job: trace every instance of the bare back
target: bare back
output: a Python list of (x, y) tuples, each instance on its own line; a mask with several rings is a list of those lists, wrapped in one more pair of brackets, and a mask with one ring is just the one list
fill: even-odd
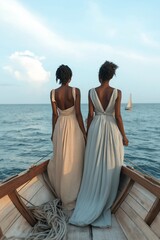
[(55, 92), (55, 98), (57, 107), (62, 110), (65, 110), (73, 106), (74, 104), (73, 92), (73, 88), (69, 86), (64, 86), (62, 85), (61, 87), (56, 89)]
[(100, 87), (95, 88), (97, 94), (100, 102), (101, 102), (101, 104), (104, 110), (106, 109), (110, 101), (114, 88), (110, 87), (111, 86), (106, 87), (102, 86), (98, 86)]

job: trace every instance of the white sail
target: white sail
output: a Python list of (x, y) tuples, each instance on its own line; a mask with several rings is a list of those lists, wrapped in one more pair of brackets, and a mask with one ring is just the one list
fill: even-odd
[(125, 109), (127, 110), (131, 110), (132, 108), (132, 95), (130, 94), (129, 100)]

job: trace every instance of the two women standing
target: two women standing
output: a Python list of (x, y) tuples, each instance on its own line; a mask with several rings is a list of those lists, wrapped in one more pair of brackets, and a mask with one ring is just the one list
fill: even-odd
[[(84, 127), (80, 111), (80, 104), (79, 100), (76, 108), (76, 98), (78, 98), (79, 89), (76, 94), (74, 106), (72, 108), (77, 109), (79, 114), (75, 117), (74, 125), (77, 122), (80, 133), (73, 132), (74, 138), (78, 140), (67, 146), (68, 148), (65, 153), (64, 147), (69, 140), (67, 137), (64, 137), (64, 132), (71, 132), (71, 125), (64, 125), (62, 129), (57, 121), (53, 136), (54, 153), (55, 155), (53, 161), (55, 165), (60, 165), (59, 160), (63, 166), (66, 165), (71, 168), (70, 174), (73, 176), (71, 185), (66, 185), (66, 189), (61, 195), (57, 194), (61, 199), (63, 203), (66, 195), (75, 193), (74, 195), (76, 202), (75, 208), (69, 222), (75, 225), (83, 226), (91, 224), (91, 225), (99, 227), (107, 227), (111, 226), (111, 214), (110, 209), (115, 199), (117, 192), (121, 167), (123, 163), (124, 154), (123, 149), (123, 145), (128, 145), (128, 141), (124, 129), (120, 111), (121, 101), (121, 91), (110, 87), (109, 82), (114, 75), (117, 68), (117, 66), (110, 62), (106, 61), (101, 67), (99, 71), (99, 76), (100, 86), (89, 91), (89, 111), (87, 123), (87, 141), (84, 159), (84, 169), (83, 164), (84, 145), (81, 148), (81, 138), (84, 144), (85, 135)], [(69, 96), (67, 92), (60, 92), (57, 88), (55, 97), (52, 101), (53, 114), (54, 116), (58, 108), (60, 116), (61, 118), (61, 108), (58, 107), (66, 106), (66, 109), (72, 105), (65, 105), (65, 96)], [(56, 191), (56, 182), (60, 187), (65, 186), (60, 179), (66, 175), (64, 170), (59, 176), (58, 170), (60, 167), (52, 169), (48, 166), (49, 177), (53, 179), (52, 183)], [(72, 156), (74, 156), (71, 164), (65, 160), (69, 151)], [(56, 156), (57, 151), (62, 151), (61, 159)], [(78, 190), (74, 184), (78, 180), (79, 183)], [(68, 87), (62, 85), (59, 89)], [(80, 177), (82, 175), (82, 169), (83, 171), (82, 183)], [(53, 101), (57, 101), (54, 107), (53, 105)], [(63, 147), (60, 148), (60, 140)], [(78, 167), (79, 171), (76, 168), (77, 165), (82, 167)], [(72, 166), (72, 165), (75, 166), (76, 172)], [(61, 100), (58, 99), (61, 95)], [(81, 187), (79, 188), (81, 181)]]

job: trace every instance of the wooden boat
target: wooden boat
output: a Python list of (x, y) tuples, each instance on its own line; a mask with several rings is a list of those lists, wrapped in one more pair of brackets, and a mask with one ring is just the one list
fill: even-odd
[[(147, 177), (136, 170), (126, 166), (122, 166), (120, 183), (117, 197), (112, 207), (112, 229), (102, 229), (89, 226), (85, 227), (77, 227), (72, 225), (68, 225), (67, 230), (67, 240), (105, 240), (109, 239), (126, 240), (142, 240), (146, 239), (151, 240), (156, 240), (160, 239), (160, 182), (155, 179)], [(34, 217), (28, 207), (30, 202), (35, 205), (39, 205), (53, 199), (53, 195), (44, 178), (49, 160), (48, 160), (40, 164), (32, 167), (26, 171), (1, 184), (0, 185), (0, 238), (14, 236), (25, 236), (36, 222)]]
[(131, 93), (126, 107), (125, 106), (125, 110), (131, 110), (132, 108), (132, 96)]

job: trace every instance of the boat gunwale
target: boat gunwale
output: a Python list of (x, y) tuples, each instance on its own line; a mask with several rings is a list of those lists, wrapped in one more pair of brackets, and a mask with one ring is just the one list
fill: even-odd
[(158, 179), (152, 178), (147, 178), (146, 175), (144, 175), (140, 172), (136, 170), (133, 168), (128, 167), (126, 166), (122, 166), (121, 172), (135, 181), (135, 182), (139, 184), (153, 194), (157, 197), (160, 198), (160, 181)]
[[(14, 178), (8, 180), (8, 181), (1, 184), (0, 185), (0, 198), (5, 197), (3, 196), (7, 195), (15, 190), (22, 185), (36, 176), (40, 174), (41, 174), (47, 170), (47, 166), (49, 162), (49, 160), (47, 160), (37, 165), (35, 165), (31, 167), (25, 172), (20, 174)], [(122, 173), (129, 177), (141, 185), (152, 193), (159, 198), (160, 198), (160, 181), (157, 180), (159, 179), (149, 178), (148, 178), (140, 172), (134, 169), (135, 168), (130, 168), (129, 166), (125, 166), (123, 165), (121, 170), (121, 174)]]
[(43, 173), (47, 170), (47, 166), (49, 162), (49, 160), (45, 160), (47, 161), (41, 163), (38, 165), (34, 165), (30, 167), (27, 171), (20, 173), (17, 177), (17, 175), (13, 178), (9, 179), (8, 181), (1, 184), (0, 185), (0, 199), (16, 190), (16, 189), (32, 179), (38, 175)]
[[(160, 182), (158, 179), (152, 178), (151, 177), (147, 178), (146, 175), (145, 175), (131, 167), (123, 165), (121, 169), (121, 174), (126, 176), (128, 180), (119, 197), (119, 198), (116, 199), (114, 204), (112, 208), (112, 212), (114, 215), (130, 191), (135, 182), (137, 183), (146, 189), (157, 197), (146, 217), (144, 220), (149, 227), (154, 220), (158, 213), (155, 209), (159, 208), (160, 200)], [(34, 221), (33, 217), (26, 207), (25, 208), (27, 215), (21, 213), (24, 211), (23, 207), (24, 207), (20, 200), (20, 197), (16, 191), (16, 189), (33, 179), (35, 177), (47, 171), (47, 166), (49, 162), (49, 160), (47, 160), (37, 165), (35, 165), (31, 167), (26, 171), (21, 173), (17, 176), (16, 176), (1, 184), (0, 185), (0, 199), (7, 195), (10, 197), (10, 195), (14, 195), (14, 196), (10, 198), (13, 203), (14, 203), (16, 208), (20, 211), (21, 215), (33, 226), (34, 225)], [(15, 205), (15, 192), (17, 196), (18, 197), (17, 202), (21, 202), (16, 204)], [(0, 239), (3, 235), (3, 233), (1, 229), (0, 228)]]

